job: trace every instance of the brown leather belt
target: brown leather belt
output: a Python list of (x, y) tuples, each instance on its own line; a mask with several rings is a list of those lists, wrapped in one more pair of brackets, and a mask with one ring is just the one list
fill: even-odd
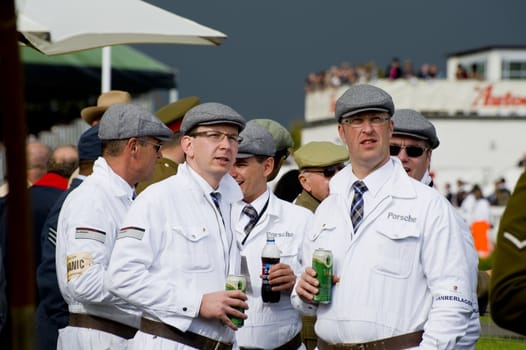
[[(301, 345), (302, 344), (301, 337), (300, 333), (299, 333), (286, 343), (272, 350), (297, 350)], [(256, 348), (252, 348), (240, 347), (240, 350), (261, 350), (263, 349)]]
[(140, 328), (142, 332), (154, 335), (161, 337), (202, 350), (231, 350), (234, 345), (231, 343), (225, 343), (188, 331), (184, 332), (176, 328), (169, 325), (144, 318), (142, 318)]
[(422, 340), (423, 330), (415, 332), (378, 340), (364, 343), (352, 343), (329, 344), (318, 337), (317, 345), (319, 350), (395, 350), (399, 350), (418, 346)]
[(100, 317), (86, 314), (69, 313), (69, 326), (94, 329), (112, 334), (125, 339), (131, 339), (136, 335), (137, 329), (127, 325), (122, 324), (118, 322)]

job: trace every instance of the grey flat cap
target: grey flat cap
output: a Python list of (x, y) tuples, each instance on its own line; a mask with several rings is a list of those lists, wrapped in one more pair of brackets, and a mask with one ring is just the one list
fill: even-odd
[(219, 103), (210, 102), (198, 105), (190, 109), (185, 115), (182, 122), (180, 131), (184, 134), (186, 134), (197, 126), (202, 125), (228, 124), (232, 124), (238, 127), (240, 131), (244, 129), (246, 122), (244, 118), (240, 114), (230, 107)]
[(172, 138), (173, 132), (167, 127), (156, 117), (150, 112), (143, 108), (133, 104), (116, 104), (109, 107), (107, 111), (103, 114), (99, 127), (99, 138), (102, 140), (116, 140), (125, 139), (133, 137), (140, 137), (149, 136), (154, 137), (162, 141), (167, 141)]
[(237, 158), (246, 158), (257, 155), (273, 157), (276, 151), (275, 144), (272, 135), (264, 127), (253, 121), (249, 121), (246, 125), (245, 129), (240, 133), (242, 140), (239, 146)]
[(372, 85), (364, 84), (356, 84), (358, 85), (353, 85), (336, 101), (335, 116), (338, 122), (340, 122), (342, 118), (349, 117), (362, 112), (369, 111), (374, 111), (387, 112), (391, 117), (394, 112), (394, 104), (392, 98), (388, 93), (381, 89)]
[(274, 140), (275, 145), (277, 151), (285, 150), (294, 146), (294, 142), (288, 130), (282, 125), (276, 121), (271, 119), (261, 118), (251, 120), (260, 125), (270, 132)]
[(400, 109), (395, 112), (393, 118), (394, 126), (393, 135), (399, 135), (408, 136), (427, 141), (432, 149), (438, 148), (440, 142), (437, 136), (435, 127), (431, 122), (426, 119), (423, 115), (416, 111), (411, 109)]

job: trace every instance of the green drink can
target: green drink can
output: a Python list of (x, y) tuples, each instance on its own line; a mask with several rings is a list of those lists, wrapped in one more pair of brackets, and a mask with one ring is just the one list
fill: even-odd
[(316, 277), (319, 282), (318, 288), (319, 290), (318, 294), (314, 295), (313, 301), (326, 304), (331, 303), (332, 278), (333, 272), (333, 258), (331, 250), (321, 249), (315, 249), (312, 260), (312, 266), (316, 273)]
[[(246, 294), (246, 277), (242, 275), (228, 275), (226, 283), (226, 290), (239, 290)], [(230, 316), (229, 318), (236, 327), (241, 328), (244, 324), (244, 320), (236, 317)], [(244, 313), (244, 309), (238, 307), (238, 310)]]

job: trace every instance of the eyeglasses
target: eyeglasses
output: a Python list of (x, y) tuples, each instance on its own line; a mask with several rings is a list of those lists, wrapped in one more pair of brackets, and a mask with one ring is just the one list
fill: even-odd
[(148, 144), (153, 145), (156, 152), (156, 153), (160, 153), (159, 152), (162, 146), (162, 144), (149, 142), (150, 141), (144, 141), (144, 143)]
[(216, 143), (222, 142), (226, 136), (228, 140), (231, 144), (238, 144), (242, 141), (242, 137), (237, 134), (231, 134), (219, 131), (202, 131), (200, 132), (196, 132), (189, 134), (189, 136), (194, 137), (198, 137), (200, 136), (205, 137)]
[(376, 116), (370, 117), (372, 118), (354, 117), (344, 118), (340, 120), (340, 123), (344, 125), (348, 125), (352, 127), (353, 128), (362, 128), (365, 124), (366, 120), (367, 121), (373, 126), (379, 126), (383, 124), (388, 120), (391, 119), (388, 117)]
[(335, 165), (331, 166), (325, 167), (321, 169), (304, 169), (305, 172), (322, 173), (324, 177), (328, 178), (332, 178), (337, 172), (344, 168), (344, 165)]
[(414, 158), (420, 157), (428, 148), (425, 148), (417, 146), (404, 146), (391, 144), (390, 147), (390, 155), (393, 156), (398, 156), (401, 150), (405, 149), (407, 156)]

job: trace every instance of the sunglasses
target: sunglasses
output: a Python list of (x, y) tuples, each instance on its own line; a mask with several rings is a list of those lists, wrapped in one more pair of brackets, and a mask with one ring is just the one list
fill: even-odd
[(154, 149), (157, 152), (155, 153), (159, 153), (160, 150), (162, 146), (162, 144), (149, 142), (150, 141), (143, 141), (147, 144), (153, 145)]
[(391, 144), (390, 147), (390, 155), (393, 156), (398, 156), (401, 150), (405, 149), (407, 156), (414, 158), (420, 157), (428, 148), (425, 148), (417, 146), (404, 146)]
[(328, 178), (332, 178), (337, 172), (344, 168), (344, 165), (335, 165), (331, 166), (325, 167), (324, 168), (317, 170), (319, 169), (305, 169), (304, 171), (308, 172), (321, 173), (322, 173), (324, 177)]

